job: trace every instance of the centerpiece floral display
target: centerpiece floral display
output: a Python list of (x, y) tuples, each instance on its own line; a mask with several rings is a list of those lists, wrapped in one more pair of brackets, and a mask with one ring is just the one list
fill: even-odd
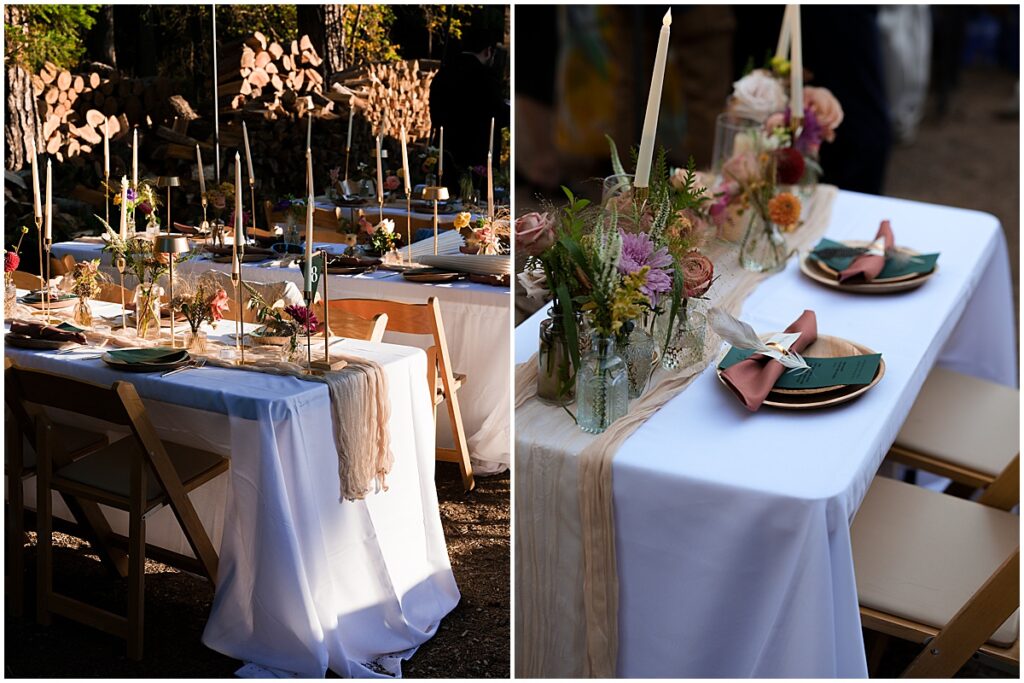
[(181, 314), (189, 324), (191, 336), (185, 342), (189, 351), (199, 353), (205, 352), (205, 341), (200, 333), (200, 329), (203, 323), (212, 324), (224, 318), (229, 306), (229, 296), (211, 275), (202, 275), (193, 283), (187, 280), (177, 286), (179, 291), (171, 302), (172, 312)]
[(138, 338), (155, 339), (159, 337), (160, 306), (163, 289), (158, 283), (161, 277), (167, 274), (172, 258), (176, 264), (187, 261), (191, 256), (190, 252), (178, 255), (156, 253), (153, 241), (144, 237), (131, 236), (123, 238), (101, 218), (97, 217), (107, 230), (107, 243), (103, 251), (111, 253), (115, 263), (123, 259), (127, 271), (135, 276), (137, 283), (133, 300), (135, 308), (136, 332)]
[(224, 180), (219, 185), (213, 184), (207, 186), (207, 201), (213, 211), (214, 219), (212, 227), (212, 237), (215, 244), (224, 246), (225, 224), (223, 217), (223, 213), (229, 205), (234, 206), (235, 187), (233, 183)]
[(107, 280), (106, 276), (100, 269), (100, 259), (76, 262), (71, 274), (71, 293), (78, 297), (73, 314), (74, 323), (84, 328), (92, 327), (92, 315), (89, 300), (99, 295), (101, 290), (101, 284)]
[(466, 243), (461, 249), (462, 253), (488, 255), (499, 255), (509, 253), (509, 233), (510, 215), (507, 209), (501, 208), (496, 210), (494, 219), (490, 220), (485, 216), (481, 215), (474, 220), (470, 212), (461, 212), (457, 214), (453, 223), (454, 228), (460, 231)]
[(13, 250), (5, 250), (4, 259), (4, 275), (5, 291), (4, 306), (5, 316), (9, 316), (13, 313), (14, 307), (17, 301), (17, 293), (13, 274), (18, 268), (20, 264), (20, 250), (24, 237), (29, 231), (28, 227), (21, 226), (18, 241)]
[[(667, 370), (688, 364), (687, 353), (703, 353), (703, 321), (699, 341), (687, 341), (686, 332), (691, 329), (688, 300), (706, 295), (715, 275), (712, 262), (700, 252), (712, 229), (705, 211), (707, 196), (691, 163), (674, 184), (661, 151), (652, 170), (650, 187), (643, 192), (635, 191), (612, 142), (613, 181), (603, 206), (595, 206), (563, 187), (568, 202), (564, 206), (522, 216), (516, 222), (516, 245), (528, 255), (526, 270), (518, 277), (531, 297), (551, 297), (553, 305), (541, 327), (538, 385), (538, 398), (561, 406), (570, 402), (574, 385), (578, 425), (586, 431), (600, 432), (626, 412), (629, 398), (639, 397), (646, 388), (658, 358)], [(589, 336), (589, 352), (580, 340)]]
[(367, 236), (367, 243), (368, 248), (364, 248), (364, 252), (371, 255), (385, 256), (391, 252), (396, 251), (402, 237), (395, 231), (395, 220), (384, 218), (376, 225), (372, 224), (365, 216), (360, 216), (358, 224), (363, 234)]
[(249, 336), (257, 343), (285, 346), (289, 360), (297, 352), (299, 335), (314, 334), (320, 330), (321, 325), (315, 313), (310, 307), (303, 305), (280, 306), (268, 303), (250, 284), (242, 281), (249, 295), (247, 307), (255, 312), (255, 317), (260, 326)]
[(298, 244), (302, 242), (300, 226), (306, 221), (306, 199), (289, 194), (278, 200), (273, 206), (273, 212), (278, 213), (284, 213), (285, 219), (285, 228), (283, 232), (283, 237), (286, 244)]
[(136, 187), (131, 187), (127, 177), (123, 175), (120, 182), (113, 181), (104, 184), (105, 190), (113, 195), (113, 202), (115, 206), (121, 206), (122, 200), (122, 188), (126, 188), (126, 198), (125, 205), (128, 209), (127, 220), (129, 233), (135, 232), (135, 214), (137, 209), (146, 217), (147, 227), (159, 227), (159, 217), (155, 209), (161, 205), (157, 189), (149, 180), (140, 179)]

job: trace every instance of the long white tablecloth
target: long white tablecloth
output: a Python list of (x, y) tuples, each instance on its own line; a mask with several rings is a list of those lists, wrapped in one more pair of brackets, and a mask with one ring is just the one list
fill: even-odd
[[(504, 471), (511, 461), (510, 440), (509, 398), (511, 389), (508, 366), (511, 355), (509, 332), (511, 295), (508, 289), (465, 281), (441, 284), (425, 284), (406, 281), (396, 272), (378, 271), (370, 274), (351, 275), (329, 275), (329, 293), (332, 298), (363, 298), (386, 299), (405, 302), (422, 302), (432, 295), (439, 298), (449, 348), (455, 371), (467, 374), (468, 379), (459, 392), (460, 406), (475, 472), (485, 474)], [(53, 245), (53, 254), (59, 258), (69, 253), (77, 260), (102, 259), (104, 270), (116, 277), (110, 254), (102, 253), (102, 245), (82, 242), (66, 242)], [(301, 288), (303, 281), (299, 268), (262, 267), (258, 264), (243, 264), (243, 280), (260, 282), (293, 281)], [(230, 273), (230, 264), (220, 264), (203, 259), (181, 264), (175, 273), (204, 272), (210, 268)], [(428, 337), (387, 332), (384, 341), (426, 348), (433, 344)], [(441, 407), (438, 414), (437, 439), (440, 444), (450, 446), (452, 442), (446, 409)], [(336, 252), (343, 245), (324, 243), (316, 247)]]
[[(763, 331), (782, 330), (806, 308), (816, 310), (819, 332), (853, 339), (882, 353), (887, 366), (884, 380), (856, 402), (821, 412), (746, 411), (708, 369), (626, 440), (613, 463), (613, 490), (620, 597), (618, 675), (626, 677), (860, 677), (867, 676), (848, 526), (931, 368), (937, 364), (1014, 387), (1017, 382), (1015, 319), (1006, 243), (999, 222), (990, 214), (841, 191), (835, 203), (828, 238), (870, 239), (882, 219), (891, 219), (897, 242), (925, 252), (941, 252), (938, 272), (923, 288), (903, 294), (873, 297), (840, 293), (817, 285), (800, 274), (796, 260), (760, 285), (744, 305), (742, 318)], [(580, 546), (576, 454), (517, 421), (516, 515), (517, 675), (579, 676), (583, 652), (582, 557)], [(536, 348), (541, 311), (516, 329), (516, 362), (525, 362)]]
[[(322, 677), (328, 668), (342, 676), (401, 676), (400, 663), (435, 633), (442, 618), (457, 605), (460, 596), (448, 560), (434, 482), (434, 427), (426, 380), (426, 357), (420, 349), (344, 339), (337, 350), (380, 362), (387, 372), (391, 410), (389, 429), (395, 462), (387, 481), (390, 489), (358, 501), (339, 502), (338, 455), (333, 441), (332, 412), (326, 384), (256, 372), (208, 367), (168, 376), (115, 371), (99, 360), (5, 347), (5, 354), (18, 365), (106, 385), (119, 380), (133, 382), (146, 404), (151, 418), (163, 438), (231, 456), (230, 471), (189, 494), (220, 556), (218, 587), (202, 641), (214, 650), (247, 662), (309, 677)], [(167, 507), (147, 519), (147, 542), (187, 555), (192, 555), (171, 511)], [(114, 531), (127, 533), (127, 515), (106, 509)], [(121, 306), (94, 303), (94, 313), (118, 314)], [(27, 505), (35, 506), (35, 481), (26, 482)], [(55, 497), (55, 513), (69, 519), (65, 506)], [(217, 332), (233, 332), (234, 322), (221, 322)]]

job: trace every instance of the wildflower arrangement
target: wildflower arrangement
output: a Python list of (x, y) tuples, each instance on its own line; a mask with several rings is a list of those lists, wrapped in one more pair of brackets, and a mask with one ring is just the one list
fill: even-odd
[(113, 202), (115, 206), (120, 206), (122, 201), (122, 188), (126, 186), (126, 205), (129, 211), (134, 212), (137, 208), (150, 220), (158, 222), (158, 217), (154, 215), (154, 211), (161, 205), (158, 192), (153, 184), (148, 180), (140, 179), (136, 187), (131, 187), (127, 177), (123, 175), (120, 181), (104, 182), (105, 190), (113, 195)]
[(304, 221), (306, 214), (306, 199), (298, 198), (291, 194), (289, 194), (275, 202), (272, 209), (276, 212), (286, 212), (291, 218), (297, 222)]
[(272, 337), (288, 337), (289, 348), (293, 353), (297, 347), (299, 334), (316, 333), (320, 328), (320, 323), (312, 309), (304, 305), (292, 305), (282, 308), (272, 307), (250, 284), (243, 281), (243, 285), (249, 293), (247, 307), (255, 311), (256, 319), (262, 326), (255, 331), (257, 335)]
[(179, 291), (171, 302), (172, 310), (181, 313), (189, 323), (193, 335), (197, 334), (201, 325), (205, 322), (212, 323), (223, 319), (229, 303), (229, 298), (225, 290), (219, 286), (210, 275), (199, 276), (194, 285), (187, 281), (179, 286)]
[(80, 261), (76, 263), (72, 272), (72, 282), (71, 293), (83, 300), (98, 296), (101, 290), (101, 284), (107, 280), (106, 275), (99, 269), (100, 259), (94, 259), (90, 261)]
[[(382, 219), (378, 225), (372, 228), (373, 231), (370, 237), (370, 244), (373, 250), (383, 255), (395, 249), (399, 243), (401, 239), (400, 235), (395, 231), (395, 224), (393, 220), (389, 219)], [(360, 223), (370, 224), (363, 218)]]

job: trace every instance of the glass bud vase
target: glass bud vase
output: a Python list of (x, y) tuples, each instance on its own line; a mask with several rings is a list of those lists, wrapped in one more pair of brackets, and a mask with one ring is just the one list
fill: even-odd
[(771, 273), (780, 271), (784, 268), (787, 256), (787, 244), (776, 225), (755, 210), (750, 212), (750, 220), (745, 235), (741, 244), (739, 256), (741, 266), (746, 270), (759, 273)]
[(5, 288), (4, 299), (4, 313), (6, 319), (14, 316), (14, 309), (17, 304), (17, 289), (13, 280), (13, 276), (9, 273), (5, 273), (4, 284)]
[(614, 337), (599, 336), (595, 334), (592, 338), (591, 350), (582, 360), (576, 379), (577, 413), (577, 423), (583, 431), (596, 434), (604, 432), (614, 421), (626, 415), (628, 408), (628, 375), (626, 365), (617, 351)]
[(572, 402), (575, 395), (575, 385), (570, 355), (560, 307), (552, 306), (548, 311), (548, 317), (541, 321), (539, 336), (537, 395), (538, 399), (545, 404), (563, 406)]
[(91, 328), (92, 324), (93, 318), (89, 301), (89, 297), (79, 297), (74, 307), (73, 316), (74, 323), (81, 328)]
[(138, 339), (158, 339), (160, 332), (160, 297), (163, 292), (162, 288), (152, 284), (137, 285), (134, 296), (136, 327), (136, 335)]
[(706, 316), (699, 311), (689, 310), (685, 305), (679, 312), (669, 330), (668, 315), (659, 316), (656, 340), (660, 348), (664, 348), (661, 359), (661, 365), (666, 371), (690, 366), (702, 360), (704, 352), (706, 323)]
[(645, 390), (655, 367), (657, 352), (657, 345), (653, 336), (640, 325), (635, 323), (622, 348), (622, 355), (627, 366), (628, 382), (629, 386), (628, 395), (630, 399), (638, 398)]

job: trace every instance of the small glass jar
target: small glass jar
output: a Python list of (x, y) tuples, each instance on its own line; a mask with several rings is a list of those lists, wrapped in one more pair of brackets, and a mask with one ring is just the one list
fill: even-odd
[(656, 343), (664, 350), (661, 357), (661, 366), (667, 370), (692, 366), (703, 359), (706, 333), (706, 315), (700, 311), (690, 310), (690, 306), (683, 306), (669, 328), (668, 314), (659, 317), (656, 332)]
[(637, 322), (633, 321), (633, 327), (626, 340), (621, 352), (627, 367), (629, 386), (628, 394), (630, 399), (638, 398), (644, 391), (648, 384), (656, 363), (657, 345), (652, 335)]
[(576, 377), (577, 423), (583, 431), (596, 434), (604, 432), (614, 421), (626, 415), (628, 408), (628, 375), (626, 365), (617, 351), (614, 337), (596, 335), (592, 337), (591, 351), (583, 358)]
[(206, 332), (202, 330), (192, 331), (191, 330), (185, 333), (184, 341), (186, 349), (191, 353), (201, 354), (206, 353), (208, 337)]
[(136, 335), (138, 339), (159, 339), (160, 333), (160, 309), (161, 303), (160, 298), (163, 293), (163, 288), (153, 284), (141, 284), (136, 287), (134, 298), (135, 307)]
[(14, 313), (14, 309), (17, 304), (17, 289), (10, 274), (5, 274), (4, 312), (5, 318), (11, 317)]
[(756, 210), (751, 210), (750, 215), (750, 220), (740, 248), (739, 257), (740, 263), (744, 269), (758, 273), (772, 273), (780, 271), (785, 267), (788, 247), (784, 238), (775, 224)]
[(575, 384), (572, 364), (564, 326), (562, 313), (560, 307), (552, 306), (548, 311), (548, 317), (541, 321), (539, 335), (537, 395), (538, 399), (545, 404), (563, 406), (572, 402), (575, 395)]
[(73, 312), (73, 320), (76, 325), (82, 328), (87, 329), (92, 326), (93, 317), (89, 301), (89, 297), (79, 297), (75, 305)]

